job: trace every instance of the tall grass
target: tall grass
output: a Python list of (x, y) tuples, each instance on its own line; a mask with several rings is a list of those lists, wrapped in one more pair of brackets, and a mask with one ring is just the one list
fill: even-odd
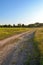
[(0, 28), (0, 40), (1, 40), (10, 36), (14, 35), (27, 31), (32, 30), (28, 28)]
[(37, 44), (36, 50), (37, 48), (38, 47), (40, 55), (40, 59), (39, 62), (40, 60), (40, 65), (43, 65), (43, 28), (37, 28), (37, 29), (34, 40), (35, 40), (36, 44), (35, 42), (35, 47)]

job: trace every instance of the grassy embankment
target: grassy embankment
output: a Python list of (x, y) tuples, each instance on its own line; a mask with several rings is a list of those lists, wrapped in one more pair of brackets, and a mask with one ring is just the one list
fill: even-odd
[(35, 35), (34, 42), (35, 42), (34, 45), (36, 49), (37, 51), (38, 49), (39, 55), (39, 59), (40, 65), (43, 65), (43, 28), (39, 28), (35, 29), (37, 30)]
[(31, 30), (31, 27), (30, 29), (28, 28), (0, 28), (0, 40), (1, 40), (14, 35), (27, 31)]

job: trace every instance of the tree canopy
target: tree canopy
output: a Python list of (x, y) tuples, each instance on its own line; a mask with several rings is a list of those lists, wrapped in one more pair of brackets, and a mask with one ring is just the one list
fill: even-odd
[(21, 24), (16, 24), (18, 25), (13, 24), (13, 25), (10, 24), (6, 25), (8, 24), (2, 25), (0, 25), (0, 27), (43, 27), (43, 23), (37, 23), (33, 24), (27, 24), (29, 25)]

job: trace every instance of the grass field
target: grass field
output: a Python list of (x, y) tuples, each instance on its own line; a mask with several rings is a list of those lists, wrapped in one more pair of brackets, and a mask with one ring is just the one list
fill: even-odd
[(34, 44), (35, 48), (38, 53), (38, 54), (36, 52), (36, 55), (40, 55), (39, 57), (41, 57), (39, 59), (40, 65), (43, 65), (43, 28), (33, 28), (35, 29), (31, 28), (0, 28), (0, 40), (2, 40), (3, 39), (11, 36), (14, 35), (27, 31), (36, 30), (36, 33), (34, 39)]
[(28, 28), (0, 28), (0, 40), (2, 40), (3, 39), (11, 36), (14, 35), (27, 31), (32, 30)]
[(37, 29), (35, 36), (35, 43), (36, 41), (35, 45), (36, 47), (37, 45), (36, 50), (38, 46), (38, 48), (40, 56), (39, 62), (40, 60), (40, 65), (43, 65), (43, 28), (37, 28), (36, 31)]

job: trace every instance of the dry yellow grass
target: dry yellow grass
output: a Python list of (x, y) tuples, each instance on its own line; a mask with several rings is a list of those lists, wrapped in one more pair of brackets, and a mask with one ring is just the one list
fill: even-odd
[(30, 29), (28, 28), (0, 28), (0, 40), (1, 40), (8, 37), (21, 33), (27, 31), (31, 30), (31, 27)]

